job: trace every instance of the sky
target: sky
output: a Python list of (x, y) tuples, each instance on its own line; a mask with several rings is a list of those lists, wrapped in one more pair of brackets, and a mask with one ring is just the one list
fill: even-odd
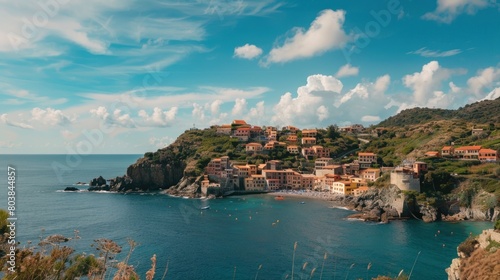
[(377, 123), (405, 109), (416, 107), (456, 109), (472, 102), (500, 97), (500, 4), (495, 0), (344, 0), (302, 0), (288, 1), (266, 0), (32, 0), (18, 1), (0, 0), (0, 150), (0, 154), (139, 154), (165, 147), (184, 131), (193, 127), (204, 128), (242, 118), (252, 125), (296, 126), (303, 128), (325, 127), (331, 124), (344, 125), (361, 123), (366, 126)]

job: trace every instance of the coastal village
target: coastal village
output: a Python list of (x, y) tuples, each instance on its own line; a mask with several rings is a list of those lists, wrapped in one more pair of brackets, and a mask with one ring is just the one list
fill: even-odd
[[(395, 185), (401, 190), (420, 192), (420, 175), (427, 173), (427, 164), (422, 161), (409, 160), (396, 167), (379, 167), (377, 163), (377, 154), (367, 151), (357, 152), (357, 158), (348, 163), (342, 163), (333, 159), (330, 149), (317, 144), (318, 130), (314, 128), (302, 129), (292, 126), (286, 126), (280, 129), (272, 126), (261, 127), (249, 124), (243, 120), (235, 120), (230, 124), (216, 126), (217, 133), (227, 135), (243, 143), (247, 154), (265, 154), (280, 147), (289, 153), (302, 158), (314, 164), (313, 172), (306, 173), (292, 168), (285, 168), (282, 161), (273, 159), (261, 164), (250, 164), (243, 162), (231, 161), (228, 156), (211, 159), (205, 169), (204, 179), (201, 183), (202, 195), (218, 194), (227, 195), (234, 193), (249, 193), (285, 190), (300, 190), (326, 192), (333, 194), (358, 196), (368, 191), (371, 184), (381, 177), (385, 173), (390, 173), (390, 184)], [(480, 146), (464, 146), (460, 147), (446, 146), (439, 151), (429, 151), (425, 153), (425, 157), (443, 157), (452, 160), (478, 160), (484, 162), (499, 162), (499, 155), (496, 150), (485, 149)], [(339, 128), (339, 132), (348, 133), (377, 135), (377, 131), (370, 132), (361, 125), (357, 124)], [(473, 129), (472, 133), (481, 133), (481, 129)]]

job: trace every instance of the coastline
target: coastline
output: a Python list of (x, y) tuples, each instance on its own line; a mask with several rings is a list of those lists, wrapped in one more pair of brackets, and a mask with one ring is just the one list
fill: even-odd
[(278, 191), (276, 192), (271, 192), (267, 193), (268, 195), (277, 196), (292, 197), (296, 197), (300, 198), (301, 197), (310, 199), (314, 199), (334, 202), (340, 206), (343, 206), (341, 202), (343, 200), (343, 196), (337, 194), (333, 194), (325, 192), (309, 191)]

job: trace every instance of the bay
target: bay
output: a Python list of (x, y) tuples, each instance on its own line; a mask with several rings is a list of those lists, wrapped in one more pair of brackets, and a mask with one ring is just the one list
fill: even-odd
[[(55, 233), (71, 237), (78, 229), (80, 238), (68, 243), (80, 252), (95, 253), (91, 245), (96, 238), (111, 238), (127, 250), (127, 239), (132, 239), (139, 244), (133, 253), (130, 263), (134, 265), (142, 276), (150, 268), (150, 259), (155, 253), (157, 257), (157, 275), (162, 275), (168, 263), (167, 279), (234, 279), (255, 279), (257, 272), (259, 279), (290, 279), (295, 242), (297, 242), (294, 265), (295, 279), (310, 277), (311, 269), (316, 268), (314, 278), (318, 280), (323, 266), (323, 279), (369, 279), (381, 274), (396, 276), (402, 269), (408, 275), (415, 264), (411, 279), (448, 279), (444, 271), (456, 256), (456, 246), (470, 234), (477, 234), (493, 225), (488, 222), (434, 223), (428, 224), (414, 220), (377, 224), (345, 220), (352, 212), (332, 207), (330, 202), (309, 199), (289, 198), (279, 202), (269, 195), (243, 196), (212, 200), (174, 198), (159, 194), (125, 194), (78, 192), (62, 192), (68, 185), (84, 189), (88, 187), (75, 185), (101, 175), (106, 178), (123, 175), (128, 166), (141, 155), (0, 155), (0, 185), (5, 190), (0, 192), (0, 208), (7, 208), (7, 165), (15, 166), (17, 173), (16, 202), (18, 221), (17, 238), (21, 246), (27, 246), (28, 242), (37, 243), (40, 238)], [(210, 210), (200, 210), (209, 204)], [(124, 258), (124, 252), (117, 257)]]

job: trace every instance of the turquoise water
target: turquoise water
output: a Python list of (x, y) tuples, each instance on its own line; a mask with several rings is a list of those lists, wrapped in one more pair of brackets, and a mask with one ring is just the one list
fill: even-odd
[[(149, 268), (151, 255), (157, 254), (157, 275), (162, 275), (168, 262), (168, 274), (166, 279), (234, 279), (254, 279), (258, 271), (258, 279), (290, 279), (294, 242), (298, 243), (295, 255), (294, 279), (307, 278), (313, 268), (317, 268), (313, 279), (319, 279), (325, 252), (329, 255), (324, 262), (323, 279), (367, 279), (382, 274), (396, 275), (403, 269), (408, 275), (418, 255), (411, 279), (447, 279), (444, 270), (456, 256), (456, 246), (471, 233), (476, 234), (493, 224), (485, 222), (439, 223), (426, 224), (418, 221), (397, 221), (386, 224), (376, 224), (345, 220), (350, 211), (332, 208), (330, 203), (322, 201), (288, 198), (283, 201), (276, 201), (269, 195), (260, 195), (228, 198), (208, 201), (174, 198), (163, 195), (131, 195), (81, 192), (77, 193), (60, 192), (66, 187), (80, 181), (86, 182), (99, 175), (109, 178), (123, 174), (127, 166), (135, 161), (140, 155), (94, 155), (71, 159), (64, 155), (0, 155), (0, 182), (7, 182), (6, 173), (7, 165), (11, 164), (18, 170), (17, 185), (17, 207), (18, 221), (17, 236), (23, 246), (29, 241), (37, 241), (41, 235), (58, 234), (72, 236), (75, 229), (79, 230), (81, 239), (69, 243), (79, 251), (94, 252), (90, 245), (96, 238), (110, 238), (126, 247), (128, 237), (139, 243), (132, 256), (131, 262), (143, 276)], [(0, 191), (0, 207), (7, 208), (7, 184), (3, 183), (5, 191)], [(210, 210), (200, 211), (201, 206), (210, 205)], [(302, 270), (305, 261), (308, 265)], [(55, 161), (56, 172), (52, 166)]]

